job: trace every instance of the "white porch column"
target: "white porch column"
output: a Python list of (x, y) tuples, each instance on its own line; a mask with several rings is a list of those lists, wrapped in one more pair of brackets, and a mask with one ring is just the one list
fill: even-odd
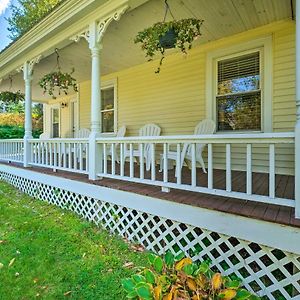
[(23, 72), (25, 84), (25, 121), (24, 128), (25, 126), (24, 145), (24, 167), (28, 167), (29, 166), (30, 152), (30, 146), (28, 140), (32, 138), (32, 66), (28, 63), (30, 62), (25, 62), (23, 68)]
[(297, 0), (296, 3), (296, 115), (295, 138), (295, 201), (296, 207), (295, 212), (296, 218), (300, 218), (300, 0)]
[(100, 56), (102, 47), (101, 42), (97, 28), (97, 22), (92, 22), (89, 27), (89, 47), (91, 51), (92, 66), (91, 79), (91, 133), (89, 139), (89, 180), (97, 180), (97, 173), (101, 172), (103, 163), (102, 158), (102, 154), (101, 147), (96, 142), (96, 138), (100, 136), (102, 126), (100, 110), (101, 110), (101, 86), (100, 63)]

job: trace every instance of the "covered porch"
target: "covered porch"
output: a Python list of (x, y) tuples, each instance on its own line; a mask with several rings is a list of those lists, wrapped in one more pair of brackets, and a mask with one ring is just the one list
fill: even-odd
[[(100, 183), (109, 180), (113, 186), (129, 186), (144, 190), (159, 189), (171, 196), (178, 191), (183, 198), (195, 192), (204, 202), (217, 203), (221, 206), (229, 199), (235, 199), (226, 209), (236, 211), (242, 207), (233, 205), (237, 200), (242, 205), (277, 205), (290, 215), (289, 220), (300, 216), (300, 193), (298, 184), (300, 176), (299, 141), (299, 113), (300, 86), (294, 78), (294, 68), (300, 73), (300, 58), (294, 44), (299, 45), (300, 37), (300, 9), (290, 5), (290, 1), (274, 1), (271, 5), (259, 6), (246, 2), (246, 4), (215, 1), (209, 5), (204, 1), (173, 2), (178, 19), (192, 15), (205, 20), (202, 36), (185, 59), (171, 50), (159, 75), (154, 74), (158, 60), (145, 64), (143, 54), (132, 41), (136, 32), (154, 23), (163, 7), (161, 1), (148, 1), (113, 1), (96, 8), (96, 4), (85, 8), (77, 14), (82, 16), (72, 30), (69, 25), (70, 19), (52, 38), (50, 47), (43, 39), (34, 51), (28, 50), (25, 63), (21, 53), (11, 64), (13, 69), (22, 62), (22, 73), (15, 74), (15, 83), (24, 89), (26, 97), (25, 137), (21, 140), (0, 140), (0, 157), (2, 161), (22, 164), (26, 167), (41, 168), (56, 171), (58, 176), (68, 171)], [(237, 53), (245, 54), (246, 49), (259, 49), (260, 73), (264, 86), (259, 92), (262, 98), (258, 119), (253, 130), (226, 130), (229, 124), (220, 121), (223, 112), (216, 111), (216, 99), (213, 69), (220, 56), (227, 59)], [(79, 83), (79, 93), (55, 99), (48, 99), (37, 86), (38, 78), (51, 66), (55, 66), (54, 48), (59, 48), (63, 69), (75, 68), (74, 75)], [(45, 130), (50, 138), (33, 139), (31, 133), (31, 104), (33, 99), (45, 102)], [(100, 91), (113, 86), (113, 123), (108, 125), (105, 119), (105, 103)], [(212, 119), (216, 124), (216, 134), (192, 135), (195, 126), (203, 119)], [(158, 123), (162, 130), (161, 136), (138, 136), (138, 129), (149, 123)], [(197, 160), (198, 145), (206, 145), (203, 155), (207, 173), (203, 172)], [(56, 106), (59, 110), (60, 119), (58, 132), (54, 134), (52, 113)], [(189, 145), (190, 153), (189, 165), (181, 165), (184, 145)], [(8, 61), (1, 70), (3, 75), (2, 88), (6, 87), (10, 67)], [(83, 129), (90, 129), (89, 137), (75, 139), (75, 133)], [(285, 40), (284, 34), (293, 32), (296, 27), (296, 41)], [(115, 137), (122, 125), (128, 128), (125, 137)], [(291, 59), (286, 62), (286, 58), (295, 54), (297, 60)], [(281, 79), (289, 77), (289, 82)], [(294, 100), (294, 90), (298, 94)], [(296, 115), (298, 120), (295, 132)], [(286, 43), (291, 46), (284, 49)]]

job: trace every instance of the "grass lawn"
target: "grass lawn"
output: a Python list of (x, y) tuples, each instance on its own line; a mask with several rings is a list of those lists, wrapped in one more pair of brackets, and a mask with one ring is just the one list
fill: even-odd
[(120, 283), (121, 279), (131, 275), (135, 271), (122, 266), (128, 262), (133, 262), (134, 266), (146, 265), (146, 255), (142, 253), (134, 253), (122, 239), (110, 235), (105, 231), (81, 219), (72, 213), (33, 199), (23, 194), (6, 183), (0, 182), (0, 299), (6, 300), (31, 299), (82, 299), (115, 300), (126, 299)]

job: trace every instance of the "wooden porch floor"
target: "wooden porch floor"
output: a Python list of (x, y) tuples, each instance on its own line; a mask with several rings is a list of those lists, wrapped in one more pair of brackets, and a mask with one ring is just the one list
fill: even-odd
[[(185, 204), (242, 216), (300, 228), (300, 220), (294, 217), (295, 212), (294, 208), (248, 201), (232, 198), (173, 189), (168, 193), (162, 192), (160, 187), (120, 180), (104, 178), (105, 179), (94, 181), (90, 181), (86, 175), (61, 171), (54, 172), (50, 169), (35, 167), (30, 170), (42, 173), (97, 185), (139, 194)], [(276, 175), (276, 197), (293, 199), (295, 185), (293, 176), (281, 175)], [(264, 195), (268, 195), (268, 174), (260, 173), (253, 173), (253, 193)], [(246, 176), (245, 172), (239, 171), (232, 171), (232, 191), (245, 191)], [(225, 170), (214, 169), (214, 188), (225, 189)], [(207, 175), (203, 173), (200, 169), (197, 169), (197, 184), (206, 186), (207, 182)], [(190, 183), (190, 171), (184, 167), (182, 174), (182, 183)], [(174, 170), (169, 172), (169, 180), (175, 182)], [(135, 174), (138, 175), (139, 169), (136, 165)], [(9, 164), (20, 168), (24, 168), (17, 164)], [(150, 176), (149, 172), (145, 172), (145, 177)], [(163, 175), (157, 171), (158, 177)], [(125, 173), (129, 172), (127, 166)]]

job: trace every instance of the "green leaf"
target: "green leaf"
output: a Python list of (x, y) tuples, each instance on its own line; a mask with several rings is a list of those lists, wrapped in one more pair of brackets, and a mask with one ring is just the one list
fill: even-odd
[(155, 284), (155, 276), (152, 271), (151, 271), (148, 269), (147, 268), (144, 272), (145, 277), (147, 282), (151, 284)]
[(135, 283), (132, 279), (128, 278), (124, 279), (121, 282), (123, 287), (127, 292), (131, 292), (133, 291), (135, 287)]
[(156, 272), (161, 273), (161, 272), (163, 268), (163, 260), (159, 257), (157, 256), (154, 261), (153, 265)]
[(252, 296), (254, 296), (251, 293), (244, 289), (240, 289), (239, 291), (238, 289), (235, 299), (238, 300), (243, 300), (248, 299)]
[(207, 273), (210, 269), (209, 270), (209, 266), (206, 262), (202, 262), (199, 267), (195, 274), (197, 275), (199, 274), (203, 274)]
[(192, 275), (194, 271), (194, 267), (193, 264), (188, 264), (190, 265), (185, 265), (183, 268), (184, 273), (188, 275)]
[(144, 285), (139, 287), (136, 290), (137, 293), (139, 297), (143, 299), (144, 300), (152, 300), (153, 298), (151, 291), (149, 286)]
[(129, 293), (128, 293), (126, 297), (130, 299), (138, 299), (138, 295), (136, 290), (133, 291)]
[(165, 262), (168, 267), (172, 267), (174, 263), (175, 259), (175, 256), (170, 252), (172, 251), (167, 251), (165, 257)]
[(230, 280), (225, 282), (225, 287), (227, 288), (236, 289), (240, 287), (241, 283), (239, 280)]
[(135, 283), (145, 282), (146, 281), (144, 276), (138, 274), (134, 274), (132, 277), (132, 279), (133, 279)]
[(179, 261), (185, 257), (185, 254), (182, 252), (180, 252), (175, 258), (176, 261)]
[(154, 261), (157, 256), (158, 255), (152, 254), (154, 253), (149, 253), (148, 258), (149, 261), (152, 266), (154, 263)]

